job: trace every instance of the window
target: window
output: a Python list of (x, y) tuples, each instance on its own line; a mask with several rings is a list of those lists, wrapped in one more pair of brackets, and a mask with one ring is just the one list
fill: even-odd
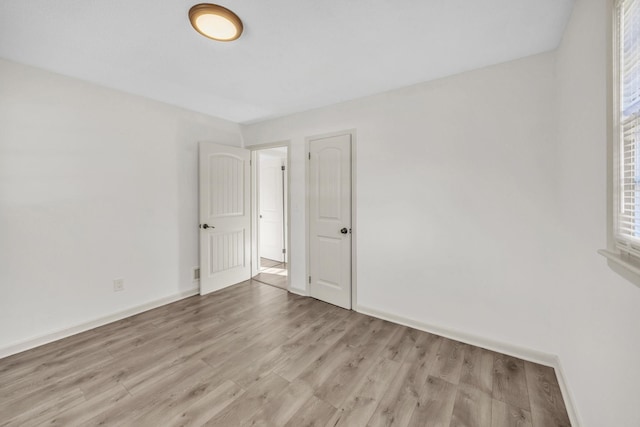
[(617, 248), (625, 252), (640, 257), (640, 0), (619, 0), (616, 5), (616, 65), (614, 76), (616, 80), (615, 107), (615, 121), (617, 140), (615, 154), (617, 161), (615, 172), (615, 218), (614, 231)]

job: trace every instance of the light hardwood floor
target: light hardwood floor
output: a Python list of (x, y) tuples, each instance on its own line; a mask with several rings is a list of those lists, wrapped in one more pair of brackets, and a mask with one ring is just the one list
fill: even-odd
[(33, 425), (230, 426), (525, 426), (539, 427), (569, 426), (568, 418), (553, 369), (349, 311), (252, 281), (202, 297), (196, 296), (0, 360), (0, 425), (29, 426)]
[(284, 289), (287, 289), (287, 277), (288, 271), (285, 263), (264, 258), (260, 258), (260, 273), (253, 277), (254, 280)]

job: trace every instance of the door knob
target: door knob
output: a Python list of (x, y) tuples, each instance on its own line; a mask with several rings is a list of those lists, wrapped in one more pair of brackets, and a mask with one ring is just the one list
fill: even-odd
[(204, 229), (212, 228), (212, 229), (216, 227), (212, 226), (209, 226), (208, 224), (203, 224), (202, 227)]
[(347, 234), (348, 233), (348, 229), (347, 228), (343, 228), (339, 231), (343, 234)]

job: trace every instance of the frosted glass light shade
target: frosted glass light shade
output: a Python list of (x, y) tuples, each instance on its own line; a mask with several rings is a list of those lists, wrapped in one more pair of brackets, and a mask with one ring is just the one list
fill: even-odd
[(220, 41), (231, 41), (239, 38), (243, 30), (243, 25), (239, 17), (230, 10), (218, 5), (205, 3), (196, 5), (191, 8), (189, 12), (189, 16), (191, 23), (195, 30), (206, 37)]

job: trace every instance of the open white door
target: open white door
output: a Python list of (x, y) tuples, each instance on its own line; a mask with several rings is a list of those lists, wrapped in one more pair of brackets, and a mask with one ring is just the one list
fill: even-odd
[(210, 143), (200, 143), (199, 160), (200, 208), (200, 289), (201, 295), (250, 279), (250, 154), (249, 150)]
[(285, 243), (284, 238), (284, 175), (285, 171), (282, 158), (263, 153), (259, 153), (258, 167), (259, 171), (258, 189), (259, 199), (258, 205), (259, 211), (259, 235), (260, 257), (280, 262), (284, 262)]
[(309, 144), (309, 248), (310, 296), (347, 309), (351, 309), (351, 209), (351, 134), (311, 140)]

